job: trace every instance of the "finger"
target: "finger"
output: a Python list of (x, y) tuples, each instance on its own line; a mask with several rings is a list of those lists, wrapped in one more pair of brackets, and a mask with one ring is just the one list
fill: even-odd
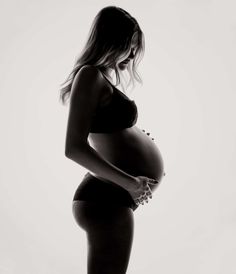
[(152, 193), (150, 191), (148, 194), (148, 197), (152, 199)]
[(148, 184), (156, 185), (158, 182), (159, 184), (158, 180), (152, 179), (148, 181)]
[(146, 197), (148, 198), (152, 198), (152, 193), (148, 192), (150, 193), (147, 193)]
[(148, 199), (149, 197), (152, 198), (152, 192), (149, 190), (151, 189), (144, 191), (144, 194), (142, 195), (143, 199), (147, 199), (146, 198)]
[(148, 188), (145, 192), (147, 196), (148, 195), (152, 194), (152, 191), (149, 186)]
[(152, 192), (150, 188), (150, 187), (147, 188), (149, 189), (145, 191), (145, 195), (151, 198), (152, 198)]
[(146, 203), (148, 203), (148, 196), (145, 196), (144, 198)]
[(152, 193), (152, 190), (149, 184), (146, 190), (146, 194), (149, 195), (153, 194)]
[(148, 192), (145, 192), (142, 196), (141, 200), (144, 202), (144, 200), (147, 204), (148, 202)]
[(150, 192), (151, 190), (149, 185), (148, 184), (144, 191), (145, 192)]
[(146, 189), (146, 193), (149, 197), (150, 196), (152, 195), (152, 191), (149, 185), (147, 191)]
[(146, 191), (145, 189), (142, 195), (143, 197), (144, 198), (149, 195), (149, 190), (147, 188)]
[(139, 199), (135, 199), (134, 201), (136, 205), (139, 205), (140, 204)]
[(144, 204), (144, 202), (146, 199), (146, 194), (141, 195), (141, 198), (140, 199), (142, 204)]
[(143, 204), (143, 200), (141, 195), (140, 197), (135, 200), (137, 202), (134, 202), (138, 205)]
[(142, 201), (140, 201), (143, 206), (144, 204), (144, 199), (143, 198), (139, 199)]

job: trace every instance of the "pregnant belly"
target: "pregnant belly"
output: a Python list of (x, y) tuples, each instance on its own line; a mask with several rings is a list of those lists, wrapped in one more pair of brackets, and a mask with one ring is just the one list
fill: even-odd
[[(90, 142), (93, 147), (106, 159), (113, 164), (124, 171), (134, 176), (146, 176), (155, 179), (159, 182), (161, 181), (164, 174), (164, 165), (162, 156), (159, 149), (154, 141), (145, 133), (136, 126), (134, 126), (118, 132), (110, 134), (90, 134)], [(152, 190), (156, 188), (158, 184), (155, 186), (151, 186)]]

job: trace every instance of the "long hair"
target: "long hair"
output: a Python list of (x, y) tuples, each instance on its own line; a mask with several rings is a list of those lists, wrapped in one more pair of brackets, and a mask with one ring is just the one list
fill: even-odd
[(105, 74), (106, 68), (110, 67), (114, 69), (116, 77), (116, 85), (120, 84), (124, 87), (121, 81), (121, 73), (117, 65), (117, 63), (129, 53), (131, 46), (132, 38), (137, 35), (136, 49), (133, 60), (128, 64), (127, 68), (130, 78), (127, 87), (132, 83), (133, 87), (135, 84), (134, 78), (137, 82), (142, 83), (142, 80), (137, 71), (137, 67), (144, 54), (145, 42), (144, 35), (136, 19), (123, 9), (116, 6), (107, 6), (99, 11), (94, 20), (90, 29), (87, 41), (82, 51), (77, 59), (71, 72), (65, 81), (59, 86), (66, 85), (60, 89), (60, 98), (63, 104), (64, 104), (70, 96), (73, 79), (82, 66), (87, 65), (92, 65), (97, 67), (101, 72)]

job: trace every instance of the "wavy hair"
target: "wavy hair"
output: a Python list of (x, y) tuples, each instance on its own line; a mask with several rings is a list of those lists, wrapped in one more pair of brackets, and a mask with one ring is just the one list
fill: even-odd
[(60, 89), (60, 99), (64, 105), (70, 96), (72, 84), (75, 76), (82, 66), (87, 65), (92, 65), (97, 67), (102, 73), (106, 75), (106, 68), (113, 68), (116, 76), (116, 85), (120, 84), (124, 90), (124, 86), (121, 80), (121, 72), (116, 64), (119, 62), (129, 53), (133, 37), (136, 35), (136, 49), (133, 60), (128, 64), (127, 68), (130, 78), (126, 87), (128, 87), (132, 81), (133, 88), (135, 85), (135, 80), (140, 83), (143, 83), (137, 71), (137, 67), (141, 60), (144, 54), (145, 42), (144, 35), (136, 19), (123, 9), (116, 6), (107, 6), (99, 11), (94, 20), (90, 29), (87, 41), (82, 51), (76, 61), (72, 70), (67, 78), (60, 86), (65, 85), (64, 87)]

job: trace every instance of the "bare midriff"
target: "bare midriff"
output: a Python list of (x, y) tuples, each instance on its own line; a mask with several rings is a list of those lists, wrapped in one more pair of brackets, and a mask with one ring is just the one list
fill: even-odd
[[(164, 174), (164, 165), (162, 157), (160, 152), (154, 140), (145, 132), (134, 125), (135, 126), (111, 133), (90, 133), (88, 139), (90, 144), (101, 156), (114, 165), (129, 174), (133, 176), (146, 176), (155, 179), (160, 183)], [(151, 186), (151, 189), (154, 190), (157, 186)]]

